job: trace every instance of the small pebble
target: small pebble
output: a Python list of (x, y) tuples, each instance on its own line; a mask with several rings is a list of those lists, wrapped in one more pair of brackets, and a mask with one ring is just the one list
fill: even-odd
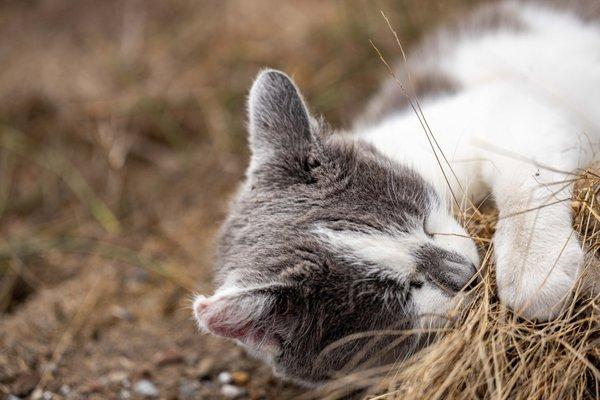
[(44, 393), (42, 389), (40, 388), (36, 388), (32, 393), (30, 397), (31, 400), (42, 400), (42, 397)]
[(57, 368), (56, 364), (51, 362), (46, 362), (48, 363), (42, 363), (40, 367), (40, 370), (44, 372), (48, 372), (53, 373), (55, 372)]
[(149, 380), (144, 379), (134, 383), (133, 390), (139, 395), (147, 397), (159, 397), (159, 392), (156, 386)]
[(71, 389), (69, 385), (68, 385), (65, 384), (60, 387), (59, 392), (62, 396), (67, 396), (71, 391)]
[(128, 376), (126, 372), (120, 371), (114, 371), (116, 372), (111, 372), (107, 377), (108, 382), (115, 383), (120, 383), (128, 379)]
[(124, 321), (131, 322), (135, 321), (135, 317), (130, 311), (123, 307), (119, 306), (116, 306), (112, 308), (111, 313), (114, 318)]
[(238, 385), (242, 386), (248, 383), (250, 377), (248, 373), (244, 371), (236, 371), (231, 373), (232, 379), (235, 384)]
[(200, 379), (205, 380), (210, 379), (211, 374), (214, 373), (215, 360), (209, 357), (208, 357), (201, 360), (196, 368), (195, 367), (193, 372), (194, 376)]
[(122, 400), (127, 400), (131, 398), (131, 393), (129, 390), (123, 389), (119, 392), (119, 399)]
[(198, 398), (198, 391), (200, 388), (200, 383), (196, 381), (183, 380), (179, 387), (179, 398), (186, 400), (189, 399), (194, 399)]
[(10, 393), (6, 399), (7, 400), (21, 400), (20, 398), (14, 395), (11, 394)]
[(176, 364), (184, 362), (184, 358), (182, 354), (178, 350), (174, 348), (170, 348), (156, 355), (155, 360), (155, 364), (160, 367), (173, 364)]
[(246, 394), (246, 390), (237, 386), (229, 384), (226, 384), (221, 387), (221, 394), (225, 397), (232, 399), (238, 398)]
[(222, 384), (229, 384), (233, 382), (233, 378), (232, 374), (226, 371), (224, 371), (218, 374), (218, 381)]

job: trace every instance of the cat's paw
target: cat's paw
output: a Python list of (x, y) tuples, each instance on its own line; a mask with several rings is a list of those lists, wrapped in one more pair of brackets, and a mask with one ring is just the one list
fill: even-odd
[(528, 319), (543, 321), (551, 320), (557, 317), (572, 297), (572, 291), (578, 276), (584, 254), (577, 240), (573, 238), (566, 244), (560, 241), (550, 242), (532, 242), (522, 248), (516, 247), (510, 249), (503, 246), (497, 246), (496, 253), (496, 265), (499, 299), (517, 314)]

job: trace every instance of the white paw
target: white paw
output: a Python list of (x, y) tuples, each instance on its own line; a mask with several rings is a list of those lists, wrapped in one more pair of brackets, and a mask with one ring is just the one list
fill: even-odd
[(572, 293), (583, 259), (583, 252), (576, 239), (571, 238), (565, 247), (565, 242), (545, 243), (529, 243), (526, 249), (506, 249), (501, 246), (497, 251), (497, 271), (498, 293), (501, 302), (507, 305), (517, 314), (532, 320), (545, 321), (555, 319), (571, 299)]

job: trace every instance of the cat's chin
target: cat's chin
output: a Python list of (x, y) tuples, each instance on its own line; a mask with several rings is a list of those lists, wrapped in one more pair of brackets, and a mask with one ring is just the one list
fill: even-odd
[(416, 300), (415, 307), (418, 317), (416, 328), (422, 334), (432, 334), (454, 322), (472, 298), (472, 295), (468, 292), (461, 291), (451, 296), (434, 287), (425, 287), (420, 290), (420, 296), (414, 296)]

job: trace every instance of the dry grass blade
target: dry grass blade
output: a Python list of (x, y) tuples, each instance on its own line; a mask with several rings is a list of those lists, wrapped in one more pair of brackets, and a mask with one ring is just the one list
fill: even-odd
[(167, 280), (190, 292), (195, 288), (193, 280), (188, 277), (169, 270), (168, 266), (155, 259), (142, 256), (136, 252), (125, 247), (115, 245), (105, 242), (83, 238), (69, 237), (62, 237), (51, 240), (35, 239), (27, 240), (22, 240), (15, 243), (7, 243), (4, 241), (0, 241), (0, 259), (8, 257), (16, 253), (24, 255), (60, 253), (86, 254), (99, 256), (105, 259), (122, 262), (131, 265), (137, 266), (158, 275)]
[[(93, 189), (75, 167), (68, 162), (64, 155), (58, 152), (53, 152), (44, 157), (38, 154), (33, 157), (33, 161), (47, 170), (63, 179), (68, 186), (81, 202), (87, 206), (93, 216), (107, 232), (118, 234), (121, 229), (119, 221), (102, 200), (96, 194)], [(0, 130), (0, 147), (26, 158), (30, 157), (31, 152), (28, 148), (28, 141), (26, 135), (14, 129), (4, 128)]]
[(448, 187), (448, 189), (457, 208), (457, 211), (461, 209), (460, 205), (451, 185), (432, 140), (431, 134), (421, 112), (418, 110), (409, 94), (405, 90), (404, 86), (397, 76), (390, 64), (388, 63), (379, 49), (371, 40), (370, 43), (377, 53), (380, 60), (386, 67), (391, 76), (398, 85), (403, 94), (407, 97), (411, 108), (417, 117), (430, 145), (437, 163)]

